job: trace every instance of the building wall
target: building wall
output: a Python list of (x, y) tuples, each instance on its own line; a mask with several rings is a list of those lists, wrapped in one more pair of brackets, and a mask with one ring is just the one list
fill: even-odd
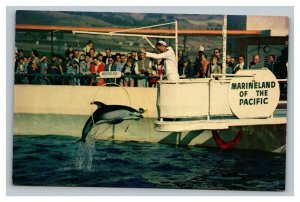
[(271, 36), (286, 36), (290, 33), (288, 32), (289, 28), (289, 21), (288, 17), (280, 16), (247, 16), (247, 24), (246, 29), (249, 30), (271, 30)]
[(14, 113), (25, 113), (48, 114), (80, 115), (90, 115), (96, 109), (95, 105), (89, 105), (93, 101), (100, 101), (106, 104), (126, 105), (136, 109), (142, 107), (146, 110), (144, 114), (145, 117), (157, 117), (156, 106), (157, 88), (123, 88), (109, 87), (87, 86), (76, 86), (34, 85), (14, 85)]
[[(256, 54), (258, 54), (262, 56), (268, 54), (275, 54), (277, 58), (281, 54), (276, 50), (271, 48), (269, 52), (267, 54), (265, 51), (264, 47), (268, 45), (268, 46), (273, 47), (271, 46), (276, 46), (276, 49), (281, 49), (286, 46), (286, 43), (285, 43), (288, 39), (288, 37), (254, 37), (250, 38), (242, 39), (243, 38), (238, 39), (238, 46), (236, 50), (237, 52), (234, 54), (237, 56), (240, 54), (244, 54), (246, 58), (245, 57), (247, 66), (248, 65), (252, 59), (252, 57), (247, 57), (247, 55), (251, 55), (252, 56)], [(256, 51), (250, 53), (249, 51), (253, 50), (253, 47), (251, 50), (247, 47), (251, 45), (252, 46), (257, 46)]]

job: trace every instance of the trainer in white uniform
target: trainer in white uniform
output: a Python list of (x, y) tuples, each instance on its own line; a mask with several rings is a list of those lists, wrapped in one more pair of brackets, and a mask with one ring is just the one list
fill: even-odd
[(158, 41), (158, 42), (155, 47), (157, 47), (155, 48), (161, 52), (158, 54), (154, 53), (146, 52), (142, 49), (141, 48), (141, 52), (145, 52), (146, 53), (146, 57), (149, 57), (155, 59), (164, 59), (164, 65), (166, 70), (167, 80), (178, 80), (179, 78), (178, 70), (178, 66), (175, 55), (174, 51), (171, 47), (167, 47), (167, 43), (164, 41)]

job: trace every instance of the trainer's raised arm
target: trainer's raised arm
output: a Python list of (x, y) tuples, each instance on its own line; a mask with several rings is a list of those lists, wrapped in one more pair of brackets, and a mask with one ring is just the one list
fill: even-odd
[(142, 48), (141, 47), (140, 51), (145, 53), (147, 58), (148, 57), (155, 59), (162, 59), (163, 62), (166, 70), (167, 79), (170, 80), (177, 80), (179, 79), (177, 63), (174, 50), (170, 47), (168, 47), (166, 42), (164, 41), (157, 41), (159, 42), (155, 45), (156, 49), (161, 53), (153, 53), (147, 52)]

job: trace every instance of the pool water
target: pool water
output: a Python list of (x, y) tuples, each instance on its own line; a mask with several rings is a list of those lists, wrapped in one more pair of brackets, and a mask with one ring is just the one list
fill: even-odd
[(286, 158), (285, 154), (276, 154), (256, 151), (234, 150), (220, 150), (219, 148), (187, 147), (155, 143), (100, 141), (90, 140), (86, 143), (76, 143), (78, 138), (58, 135), (36, 136), (25, 135), (19, 136), (15, 135), (13, 139), (13, 185), (50, 186), (102, 187), (154, 188), (176, 188), (210, 190), (244, 190), (267, 191), (285, 190), (285, 164)]

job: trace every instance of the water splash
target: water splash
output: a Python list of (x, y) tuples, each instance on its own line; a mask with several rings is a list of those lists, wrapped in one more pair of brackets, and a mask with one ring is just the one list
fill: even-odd
[(95, 148), (95, 135), (96, 133), (92, 130), (90, 135), (87, 136), (86, 141), (85, 143), (81, 142), (80, 141), (76, 150), (75, 159), (75, 166), (77, 169), (84, 170), (91, 170), (93, 165), (93, 155)]

